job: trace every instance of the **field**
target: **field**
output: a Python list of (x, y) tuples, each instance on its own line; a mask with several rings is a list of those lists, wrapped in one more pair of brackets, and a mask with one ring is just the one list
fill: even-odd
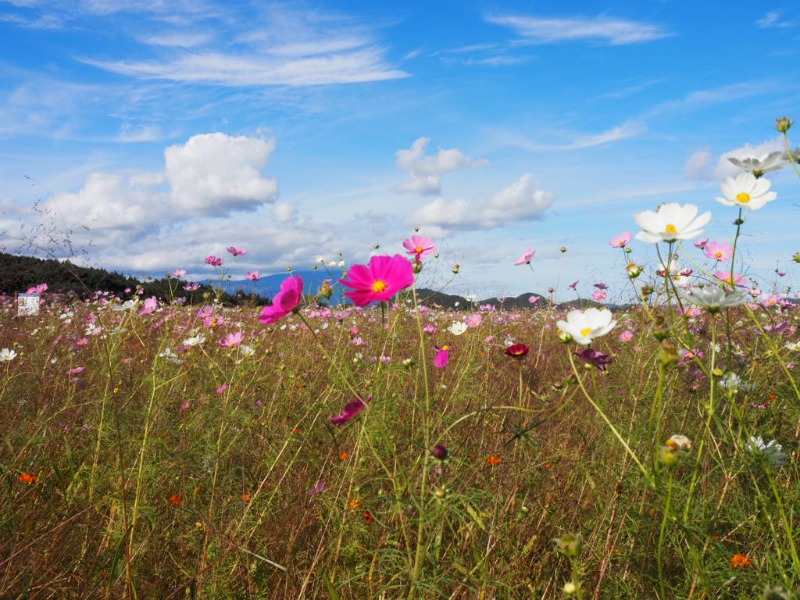
[[(210, 296), (203, 306), (187, 306), (174, 298), (114, 297), (101, 291), (70, 305), (44, 291), (39, 315), (19, 317), (13, 298), (4, 298), (0, 339), (2, 449), (0, 453), (0, 597), (7, 598), (662, 598), (796, 598), (800, 581), (800, 472), (796, 458), (800, 419), (798, 307), (777, 290), (760, 290), (732, 270), (745, 218), (772, 199), (755, 175), (727, 182), (737, 218), (731, 244), (697, 239), (707, 218), (690, 205), (669, 204), (636, 215), (640, 241), (655, 243), (659, 256), (696, 255), (694, 272), (678, 271), (670, 260), (651, 273), (629, 259), (630, 233), (612, 239), (637, 301), (625, 309), (571, 309), (541, 300), (523, 311), (472, 305), (459, 313), (421, 304), (416, 297), (415, 275), (435, 257), (433, 241), (416, 235), (405, 242), (406, 255), (372, 257), (368, 265), (352, 265), (342, 283), (352, 304), (326, 307), (331, 289), (306, 290), (299, 277), (289, 277), (269, 307), (226, 307)], [(527, 251), (518, 262), (524, 270), (536, 259)]]

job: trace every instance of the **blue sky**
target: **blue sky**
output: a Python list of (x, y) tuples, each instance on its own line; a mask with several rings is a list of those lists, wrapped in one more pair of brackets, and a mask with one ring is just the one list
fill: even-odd
[[(631, 215), (666, 202), (692, 203), (714, 214), (705, 234), (714, 240), (731, 241), (736, 210), (716, 203), (720, 181), (738, 172), (725, 158), (783, 148), (774, 119), (798, 116), (800, 11), (791, 1), (704, 3), (694, 1), (578, 2), (266, 2), (183, 0), (0, 0), (0, 223), (6, 251), (31, 253), (29, 241), (58, 256), (73, 253), (84, 263), (134, 274), (160, 276), (179, 267), (198, 279), (210, 274), (202, 259), (234, 245), (248, 249), (231, 270), (235, 278), (250, 270), (268, 273), (307, 268), (320, 258), (362, 263), (374, 252), (402, 252), (401, 242), (418, 228), (436, 240), (441, 256), (426, 269), (422, 283), (445, 283), (455, 262), (462, 268), (448, 291), (479, 296), (512, 295), (554, 287), (568, 299), (567, 285), (577, 279), (585, 296), (599, 280), (612, 285), (611, 298), (625, 290), (624, 261), (606, 242), (617, 233), (637, 230)], [(743, 268), (763, 287), (791, 285), (799, 276), (790, 254), (799, 250), (800, 179), (786, 168), (769, 176), (779, 199), (748, 217), (742, 242)], [(653, 246), (634, 241), (632, 258), (651, 267), (656, 261)], [(528, 248), (537, 249), (533, 271), (512, 264)], [(687, 245), (680, 262), (700, 261), (700, 253)], [(788, 275), (776, 281), (776, 267)]]

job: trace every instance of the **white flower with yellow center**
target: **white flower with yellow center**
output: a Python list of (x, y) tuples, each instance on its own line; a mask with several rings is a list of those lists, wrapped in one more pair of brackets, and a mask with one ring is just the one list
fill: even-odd
[(591, 307), (583, 311), (577, 310), (570, 311), (567, 315), (565, 320), (559, 320), (556, 325), (562, 331), (569, 336), (576, 342), (583, 345), (588, 345), (596, 338), (606, 334), (612, 330), (617, 324), (613, 317), (612, 313), (608, 310)]
[(729, 177), (726, 181), (720, 184), (724, 197), (718, 197), (717, 201), (728, 206), (736, 206), (752, 210), (756, 210), (762, 207), (768, 202), (777, 199), (777, 192), (768, 191), (772, 182), (763, 178), (756, 178), (752, 173), (744, 172), (733, 178)]
[(789, 164), (789, 159), (786, 153), (778, 150), (757, 157), (753, 155), (748, 155), (740, 157), (729, 157), (728, 159), (731, 163), (745, 171), (752, 173), (758, 178), (768, 171), (777, 170), (782, 168)]
[(711, 218), (711, 213), (707, 212), (697, 217), (698, 207), (692, 204), (682, 205), (675, 203), (660, 204), (656, 211), (644, 211), (633, 216), (634, 220), (643, 230), (634, 236), (641, 241), (652, 243), (657, 243), (662, 241), (671, 242), (679, 240), (687, 240), (698, 236), (703, 232), (703, 228)]

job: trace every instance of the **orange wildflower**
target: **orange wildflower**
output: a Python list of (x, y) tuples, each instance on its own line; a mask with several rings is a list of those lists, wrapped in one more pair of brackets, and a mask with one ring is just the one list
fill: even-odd
[(31, 474), (26, 472), (23, 473), (23, 474), (19, 476), (18, 480), (24, 483), (30, 483), (28, 484), (35, 482), (37, 478), (37, 476)]
[(339, 456), (340, 460), (343, 461), (347, 460), (349, 457), (349, 453), (346, 451), (342, 451)]
[(249, 502), (251, 499), (251, 495), (250, 493), (246, 493), (241, 496), (241, 500), (244, 502)]
[(370, 523), (374, 521), (374, 518), (369, 511), (364, 511), (363, 516), (365, 521)]
[(493, 466), (501, 463), (503, 459), (502, 458), (497, 456), (492, 455), (487, 459), (487, 463), (491, 466)]
[(293, 434), (297, 434), (301, 433), (301, 429), (298, 427), (294, 427), (292, 431)]
[(749, 558), (745, 555), (737, 553), (733, 555), (733, 556), (729, 564), (731, 567), (736, 568), (751, 566), (751, 562)]
[(181, 495), (177, 494), (173, 494), (169, 499), (169, 503), (174, 506), (180, 505), (182, 501)]
[(353, 510), (357, 509), (361, 506), (361, 502), (359, 498), (351, 498), (350, 500), (349, 498), (347, 505), (348, 509)]

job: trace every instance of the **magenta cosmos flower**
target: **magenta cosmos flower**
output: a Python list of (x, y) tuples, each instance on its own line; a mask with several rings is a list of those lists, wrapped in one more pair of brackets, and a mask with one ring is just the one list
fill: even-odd
[(530, 264), (531, 261), (535, 254), (535, 250), (527, 249), (514, 264), (519, 265)]
[(369, 403), (372, 399), (371, 395), (364, 400), (357, 397), (356, 400), (350, 402), (345, 405), (341, 413), (337, 416), (329, 419), (330, 422), (337, 425), (346, 423), (352, 420), (360, 414), (364, 409), (367, 403)]
[(216, 267), (217, 266), (221, 266), (223, 263), (223, 259), (215, 256), (216, 255), (211, 255), (207, 257), (206, 256), (205, 263)]
[(432, 239), (418, 235), (414, 235), (409, 239), (403, 240), (403, 246), (405, 247), (407, 254), (415, 256), (415, 260), (419, 261), (423, 257), (436, 252), (437, 248), (434, 244)]
[(344, 294), (358, 306), (365, 306), (372, 302), (390, 300), (397, 292), (410, 286), (414, 283), (414, 274), (412, 264), (401, 255), (397, 254), (391, 257), (386, 255), (373, 256), (367, 265), (353, 265), (347, 273), (347, 278), (338, 280), (343, 285), (354, 290)]
[(296, 309), (302, 297), (303, 289), (303, 279), (299, 276), (287, 277), (282, 283), (280, 290), (273, 299), (273, 304), (263, 308), (259, 319), (262, 323), (269, 324), (275, 323)]
[(437, 353), (434, 359), (433, 365), (437, 368), (442, 368), (446, 367), (449, 363), (449, 355), (452, 349), (450, 346), (445, 344), (440, 348), (437, 347)]

